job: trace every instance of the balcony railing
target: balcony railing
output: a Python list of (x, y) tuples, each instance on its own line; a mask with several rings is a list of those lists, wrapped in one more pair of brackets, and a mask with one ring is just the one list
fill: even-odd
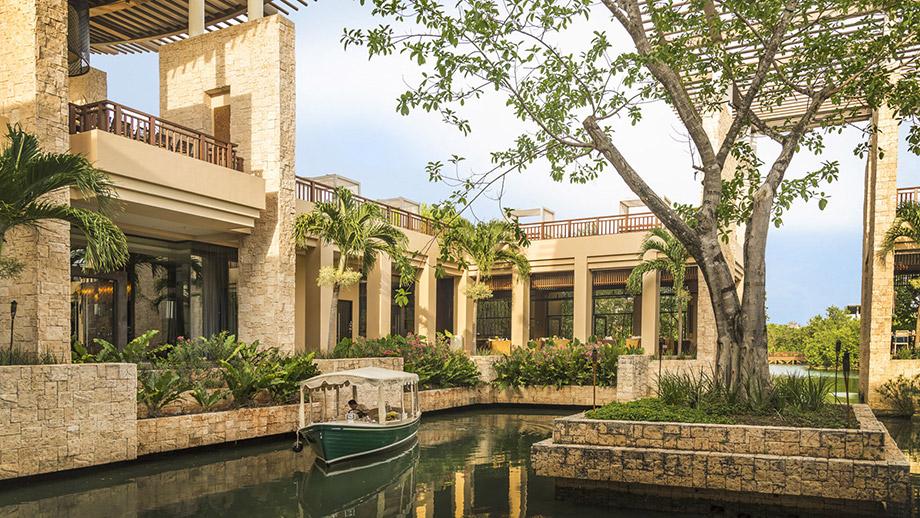
[(219, 140), (212, 136), (119, 104), (107, 100), (84, 105), (69, 104), (69, 132), (73, 134), (97, 129), (149, 144), (180, 154), (239, 171), (243, 171), (243, 159), (236, 154), (236, 144)]
[(904, 203), (913, 202), (920, 202), (920, 186), (914, 186), (916, 187), (900, 188), (897, 191), (897, 204), (900, 205)]
[(529, 240), (554, 239), (621, 234), (622, 233), (645, 231), (662, 226), (654, 213), (638, 213), (627, 215), (606, 216), (587, 218), (521, 224), (521, 228)]
[[(395, 226), (429, 235), (434, 235), (434, 223), (429, 219), (398, 208), (356, 195), (353, 197), (362, 203), (371, 203), (379, 206), (384, 210), (387, 220)], [(296, 187), (296, 195), (298, 199), (310, 202), (331, 202), (335, 196), (333, 187), (327, 186), (308, 179), (297, 178)]]

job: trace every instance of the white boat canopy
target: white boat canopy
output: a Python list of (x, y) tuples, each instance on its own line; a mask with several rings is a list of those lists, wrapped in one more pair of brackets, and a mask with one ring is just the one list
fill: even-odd
[(374, 386), (391, 385), (397, 383), (417, 383), (419, 379), (417, 374), (402, 371), (398, 371), (376, 367), (365, 367), (357, 369), (338, 371), (326, 374), (322, 374), (301, 382), (301, 386), (311, 389), (315, 389), (327, 386), (343, 385), (347, 382), (365, 384)]

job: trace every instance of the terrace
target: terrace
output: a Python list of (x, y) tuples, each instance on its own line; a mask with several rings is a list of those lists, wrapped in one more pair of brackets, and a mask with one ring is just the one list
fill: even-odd
[(73, 135), (94, 130), (107, 132), (164, 149), (185, 156), (238, 171), (244, 171), (244, 161), (242, 157), (237, 156), (237, 144), (220, 140), (210, 135), (108, 100), (82, 105), (69, 104), (69, 133)]

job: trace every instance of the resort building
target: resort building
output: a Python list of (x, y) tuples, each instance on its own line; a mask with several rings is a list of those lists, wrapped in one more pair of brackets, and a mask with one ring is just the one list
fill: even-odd
[[(225, 331), (287, 351), (322, 350), (328, 342), (332, 289), (315, 283), (320, 267), (333, 265), (338, 251), (317, 241), (298, 249), (291, 234), (294, 217), (333, 197), (333, 188), (343, 186), (360, 196), (360, 182), (334, 174), (302, 179), (295, 171), (311, 169), (308, 164), (295, 165), (295, 81), (294, 26), (285, 14), (298, 3), (254, 0), (128, 1), (2, 0), (2, 29), (16, 41), (0, 58), (0, 123), (17, 123), (38, 136), (45, 150), (81, 153), (112, 176), (122, 205), (113, 218), (128, 236), (131, 259), (120, 271), (88, 274), (81, 267), (84, 243), (63, 224), (13, 233), (5, 250), (26, 260), (26, 269), (16, 281), (0, 281), (2, 301), (18, 300), (15, 342), (68, 360), (71, 340), (90, 343), (98, 337), (120, 346), (153, 328), (161, 342)], [(660, 223), (637, 202), (622, 202), (616, 214), (580, 219), (558, 219), (547, 207), (516, 213), (531, 243), (526, 252), (534, 271), (528, 280), (499, 272), (489, 280), (495, 296), (475, 306), (465, 293), (471, 274), (447, 264), (445, 277), (436, 276), (437, 240), (430, 221), (419, 215), (419, 203), (406, 198), (361, 200), (382, 205), (390, 221), (406, 232), (419, 274), (407, 306), (394, 304), (395, 279), (391, 261), (383, 256), (360, 284), (343, 290), (338, 302), (335, 339), (414, 333), (431, 337), (438, 332), (451, 332), (455, 344), (473, 353), (476, 346), (502, 349), (543, 338), (608, 339), (639, 346), (652, 355), (660, 344), (675, 353), (676, 319), (672, 280), (665, 274), (647, 274), (640, 294), (628, 293), (625, 284), (645, 233)], [(92, 53), (158, 52), (160, 113), (148, 114), (109, 99), (106, 72), (90, 67)], [(684, 318), (684, 350), (710, 363), (715, 346), (715, 329), (705, 285), (695, 266), (688, 265), (687, 283), (693, 296)], [(0, 336), (9, 336), (10, 314), (0, 311)], [(75, 192), (58, 194), (75, 205), (92, 204)], [(718, 136), (720, 118), (706, 123)]]

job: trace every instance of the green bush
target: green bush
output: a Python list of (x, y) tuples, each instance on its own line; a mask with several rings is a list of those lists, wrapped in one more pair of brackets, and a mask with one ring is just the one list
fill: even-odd
[(896, 378), (887, 381), (879, 387), (879, 392), (882, 398), (889, 403), (894, 411), (897, 415), (906, 416), (913, 415), (916, 411), (917, 400), (920, 395), (920, 375), (909, 378), (901, 375)]
[[(155, 361), (160, 353), (168, 350), (172, 347), (167, 344), (156, 347), (150, 347), (151, 340), (158, 334), (158, 330), (149, 330), (129, 342), (121, 350), (115, 345), (103, 339), (94, 339), (94, 343), (100, 347), (100, 351), (94, 355), (90, 355), (85, 348), (77, 352), (82, 353), (79, 360), (84, 362), (89, 361), (100, 363), (146, 363)], [(72, 348), (79, 343), (75, 341)]]
[(210, 411), (228, 395), (228, 391), (220, 389), (212, 389), (202, 382), (196, 384), (191, 393), (192, 397), (205, 412)]
[(236, 350), (240, 343), (235, 336), (225, 331), (208, 337), (200, 337), (188, 340), (180, 340), (171, 348), (162, 362), (176, 368), (195, 369), (202, 369), (217, 366), (221, 360), (227, 360)]
[(735, 423), (730, 417), (719, 415), (713, 415), (696, 408), (667, 404), (657, 399), (644, 399), (625, 403), (613, 403), (587, 412), (585, 416), (591, 419), (663, 422), (679, 422), (729, 424)]
[(619, 344), (583, 344), (576, 340), (568, 344), (556, 346), (550, 341), (541, 345), (534, 343), (512, 349), (511, 353), (495, 362), (496, 384), (503, 387), (513, 387), (547, 385), (559, 387), (569, 385), (591, 385), (593, 381), (592, 351), (596, 346), (598, 359), (597, 364), (597, 384), (601, 386), (615, 386), (617, 377), (617, 363), (620, 355), (636, 353)]
[(52, 354), (47, 352), (40, 354), (13, 349), (11, 352), (8, 347), (0, 348), (0, 365), (31, 365), (54, 364), (64, 363), (63, 361)]
[(379, 339), (371, 340), (359, 339), (355, 340), (347, 339), (340, 341), (334, 349), (332, 358), (383, 357), (402, 357), (404, 361), (404, 370), (418, 375), (420, 389), (474, 386), (480, 382), (480, 374), (474, 362), (462, 351), (452, 351), (449, 346), (449, 339), (440, 333), (432, 343), (423, 337), (412, 335), (405, 337), (394, 335)]
[(184, 391), (188, 390), (188, 384), (173, 370), (145, 370), (139, 372), (137, 398), (147, 409), (149, 417), (157, 417), (164, 406), (178, 399)]
[(320, 374), (319, 370), (314, 361), (314, 355), (310, 353), (305, 355), (279, 356), (274, 360), (274, 378), (268, 387), (272, 400), (278, 403), (288, 403), (293, 401), (299, 390), (299, 382)]

